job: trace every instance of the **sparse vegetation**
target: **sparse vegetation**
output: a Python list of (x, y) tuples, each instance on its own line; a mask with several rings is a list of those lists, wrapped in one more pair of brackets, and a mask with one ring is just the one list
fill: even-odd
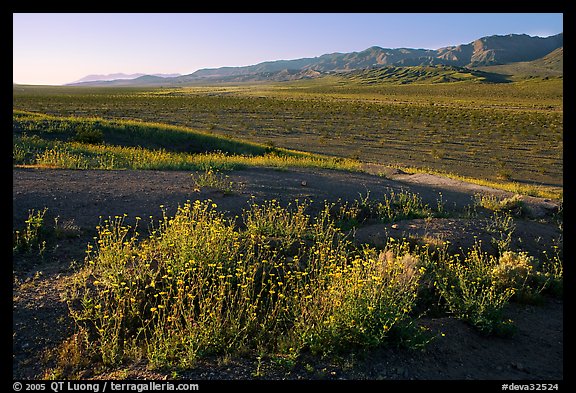
[(377, 216), (384, 222), (392, 222), (405, 219), (422, 218), (427, 217), (432, 215), (432, 211), (428, 206), (424, 204), (421, 198), (418, 194), (405, 192), (396, 193), (392, 190), (389, 196), (385, 196), (383, 201), (378, 203), (376, 207)]
[(237, 186), (232, 181), (228, 180), (228, 176), (221, 173), (217, 170), (211, 168), (207, 168), (203, 173), (192, 175), (194, 184), (198, 190), (205, 187), (211, 188), (217, 190), (221, 192), (225, 195), (229, 195), (233, 193)]
[[(229, 171), (254, 166), (278, 168), (321, 168), (360, 172), (368, 164), (383, 163), (410, 173), (435, 173), (512, 192), (512, 197), (499, 197), (492, 193), (475, 194), (467, 215), (449, 212), (442, 194), (429, 206), (418, 193), (390, 188), (376, 199), (368, 191), (354, 200), (326, 202), (320, 208), (309, 200), (251, 199), (241, 215), (227, 215), (211, 199), (188, 201), (170, 215), (162, 208), (162, 220), (128, 224), (127, 215), (111, 217), (101, 222), (81, 261), (75, 261), (67, 280), (66, 300), (75, 332), (44, 355), (52, 366), (41, 374), (48, 379), (82, 378), (86, 369), (101, 371), (135, 361), (176, 374), (216, 355), (226, 365), (243, 356), (255, 358), (251, 376), (265, 378), (267, 360), (291, 369), (297, 365), (310, 375), (327, 374), (309, 358), (325, 359), (387, 347), (423, 348), (433, 338), (420, 323), (425, 314), (461, 319), (484, 335), (508, 336), (514, 334), (515, 324), (504, 312), (511, 303), (538, 303), (544, 296), (563, 297), (563, 259), (561, 243), (534, 254), (512, 246), (518, 238), (517, 223), (532, 218), (521, 194), (562, 200), (563, 103), (561, 79), (513, 81), (505, 84), (484, 84), (480, 80), (494, 75), (451, 68), (444, 70), (383, 70), (277, 84), (133, 89), (14, 86), (13, 100), (13, 165), (38, 168), (176, 170), (191, 172), (189, 189), (231, 201), (240, 196), (243, 183), (230, 180)], [(384, 245), (351, 241), (355, 231), (370, 223), (395, 230), (410, 220), (418, 220), (426, 227), (440, 218), (452, 219), (450, 230), (458, 231), (461, 220), (475, 221), (496, 251), (488, 253), (480, 246), (448, 252), (448, 243), (424, 233), (417, 241), (386, 233)], [(69, 220), (54, 219), (54, 228), (47, 228), (46, 210), (30, 210), (24, 227), (13, 231), (14, 266), (22, 258), (46, 258), (48, 236), (74, 241), (90, 232)], [(557, 214), (541, 219), (563, 232), (562, 204)], [(397, 72), (398, 84), (381, 85), (377, 80), (385, 73)], [(303, 181), (300, 195), (312, 195), (310, 184)], [(406, 76), (420, 83), (400, 84)]]
[(36, 212), (34, 208), (30, 210), (23, 229), (13, 231), (13, 252), (21, 252), (28, 253), (33, 251), (39, 253), (37, 254), (42, 255), (46, 247), (46, 242), (44, 239), (45, 224), (44, 219), (46, 212), (49, 209), (45, 208)]
[(558, 246), (554, 246), (554, 255), (549, 255), (544, 251), (544, 257), (541, 262), (539, 269), (536, 274), (538, 280), (544, 283), (543, 291), (548, 291), (553, 295), (561, 298), (563, 295), (563, 275), (564, 271), (563, 266), (563, 261), (561, 257), (561, 251)]
[[(157, 169), (180, 170), (222, 170), (239, 169), (245, 166), (265, 166), (283, 168), (291, 166), (328, 168), (354, 171), (360, 169), (360, 163), (355, 161), (262, 146), (215, 137), (210, 137), (192, 130), (165, 125), (123, 121), (115, 122), (93, 119), (60, 118), (23, 113), (15, 113), (15, 130), (22, 130), (38, 132), (30, 137), (27, 133), (16, 133), (13, 138), (13, 163), (19, 165), (37, 165), (43, 167), (77, 169)], [(148, 147), (102, 143), (97, 144), (77, 141), (77, 133), (58, 139), (53, 136), (62, 130), (87, 129), (97, 126), (106, 131), (105, 138), (116, 138), (117, 134), (128, 134)], [(193, 154), (165, 149), (162, 145), (164, 140), (173, 141), (177, 146), (188, 143), (199, 143), (205, 145), (205, 150)], [(220, 147), (228, 149), (222, 151)]]
[(489, 194), (474, 194), (474, 202), (477, 206), (499, 213), (506, 213), (510, 215), (520, 216), (524, 214), (523, 203), (519, 194), (517, 194), (511, 197), (499, 197)]
[[(111, 121), (142, 121), (200, 130), (209, 144), (195, 143), (189, 151), (195, 153), (210, 149), (232, 152), (229, 141), (223, 147), (217, 140), (234, 138), (258, 145), (257, 150), (273, 152), (286, 148), (346, 158), (351, 156), (364, 161), (430, 169), (478, 179), (517, 184), (562, 186), (563, 138), (563, 87), (561, 78), (523, 80), (518, 82), (493, 84), (468, 82), (397, 84), (365, 83), (334, 76), (319, 79), (271, 84), (228, 86), (205, 86), (174, 88), (148, 88), (14, 87), (13, 109), (66, 117), (73, 116), (78, 120), (97, 117)], [(113, 139), (103, 127), (104, 140), (117, 145), (142, 145), (151, 149), (150, 141), (155, 138), (155, 148), (173, 149), (178, 146), (185, 147), (176, 136), (177, 132), (152, 131), (146, 137), (140, 132), (135, 139), (128, 125), (115, 127)], [(34, 127), (28, 128), (24, 121), (17, 120), (14, 128), (34, 135)], [(233, 154), (255, 154), (245, 151), (237, 151)]]
[[(405, 247), (390, 249), (387, 254), (379, 254), (374, 250), (353, 251), (330, 218), (328, 208), (312, 221), (303, 215), (301, 204), (293, 214), (272, 202), (261, 206), (253, 205), (246, 215), (246, 229), (239, 231), (217, 211), (214, 202), (196, 201), (179, 208), (176, 216), (165, 218), (147, 239), (140, 240), (137, 229), (123, 225), (123, 216), (108, 220), (100, 227), (96, 248), (89, 246), (87, 266), (78, 274), (76, 288), (70, 298), (70, 307), (76, 321), (90, 332), (94, 350), (99, 353), (104, 364), (116, 364), (130, 354), (141, 353), (157, 366), (175, 365), (184, 367), (193, 364), (197, 357), (211, 353), (234, 352), (252, 348), (295, 356), (306, 347), (323, 354), (354, 347), (369, 347), (400, 339), (404, 342), (409, 335), (397, 331), (407, 328), (408, 316), (414, 304), (419, 274), (418, 261)], [(282, 226), (275, 220), (286, 216), (288, 227)], [(297, 248), (286, 247), (299, 241)]]
[(468, 322), (485, 334), (508, 335), (514, 332), (514, 323), (503, 317), (502, 310), (516, 294), (539, 294), (551, 278), (563, 281), (558, 259), (541, 264), (526, 253), (505, 251), (497, 258), (476, 248), (453, 256), (442, 249), (432, 252), (427, 247), (411, 246), (406, 241), (390, 239), (384, 249), (354, 246), (337, 226), (333, 216), (334, 204), (327, 204), (315, 218), (306, 214), (307, 203), (299, 203), (283, 207), (275, 200), (252, 205), (244, 212), (242, 224), (226, 218), (211, 200), (184, 203), (173, 217), (166, 216), (157, 224), (151, 223), (149, 236), (141, 236), (139, 227), (126, 226), (123, 215), (108, 219), (99, 227), (95, 244), (88, 246), (86, 263), (77, 274), (68, 299), (72, 315), (80, 327), (89, 334), (90, 350), (104, 365), (115, 365), (131, 358), (143, 357), (157, 367), (188, 367), (208, 354), (227, 354), (233, 356), (246, 351), (258, 351), (259, 356), (281, 356), (296, 359), (305, 351), (325, 355), (384, 345), (422, 346), (431, 338), (416, 328), (416, 307), (426, 307), (434, 296), (422, 289), (430, 286), (445, 303), (446, 311)]
[(517, 289), (509, 284), (507, 276), (501, 277), (492, 272), (498, 271), (499, 261), (494, 257), (483, 253), (476, 249), (472, 249), (462, 260), (453, 256), (448, 256), (440, 260), (433, 268), (437, 278), (434, 284), (439, 293), (446, 302), (448, 309), (458, 317), (470, 323), (484, 333), (489, 334), (506, 335), (511, 333), (512, 322), (504, 319), (502, 313), (503, 308), (514, 294)]
[(343, 230), (347, 230), (360, 225), (370, 219), (377, 220), (382, 223), (391, 223), (403, 220), (421, 218), (441, 217), (445, 215), (444, 206), (441, 193), (437, 202), (436, 211), (423, 202), (422, 198), (418, 194), (406, 191), (397, 192), (391, 189), (388, 194), (384, 195), (380, 200), (371, 200), (369, 191), (365, 196), (359, 195), (359, 199), (355, 199), (352, 203), (342, 202), (335, 203), (331, 208), (332, 216), (336, 221), (337, 225)]
[(502, 253), (509, 251), (516, 225), (515, 224), (512, 215), (508, 213), (500, 213), (496, 210), (489, 219), (486, 226), (486, 231), (492, 234), (492, 242), (498, 250), (500, 256), (504, 254)]

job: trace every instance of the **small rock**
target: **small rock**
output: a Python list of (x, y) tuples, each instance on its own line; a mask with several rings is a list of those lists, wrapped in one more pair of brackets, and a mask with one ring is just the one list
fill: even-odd
[(307, 181), (302, 181), (301, 184), (301, 186), (306, 187), (307, 185)]

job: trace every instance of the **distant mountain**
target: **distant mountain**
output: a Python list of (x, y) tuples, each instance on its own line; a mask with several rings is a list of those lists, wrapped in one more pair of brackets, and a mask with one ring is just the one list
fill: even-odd
[(535, 65), (558, 71), (563, 73), (563, 47), (559, 47), (561, 48), (556, 49), (540, 59), (532, 61)]
[(292, 60), (283, 60), (263, 62), (255, 65), (240, 67), (225, 67), (210, 69), (202, 69), (183, 77), (202, 78), (218, 78), (234, 76), (269, 73), (276, 73), (284, 70), (315, 71), (319, 74), (336, 71), (347, 71), (362, 68), (389, 65), (410, 57), (431, 55), (434, 51), (421, 49), (385, 49), (375, 46), (360, 52), (326, 54), (313, 58), (304, 58)]
[[(121, 80), (131, 80), (145, 76), (150, 74), (137, 73), (133, 74), (115, 73), (114, 74), (98, 75), (89, 75), (82, 78), (74, 82), (69, 83), (71, 84), (75, 84), (87, 82), (110, 81)], [(177, 77), (182, 74), (152, 74), (152, 76), (163, 78), (170, 78)]]
[(130, 79), (101, 80), (97, 81), (78, 82), (67, 85), (71, 86), (131, 86), (150, 85), (166, 83), (171, 80), (175, 79), (177, 77), (163, 77), (152, 75), (143, 75), (138, 77)]
[(538, 76), (538, 77), (563, 76), (563, 46), (554, 50), (543, 57), (535, 60), (523, 62), (517, 62), (499, 65), (495, 65), (476, 67), (477, 70), (504, 75), (523, 77)]
[(540, 37), (534, 37), (524, 34), (520, 35), (516, 34), (512, 34), (503, 36), (497, 35), (481, 38), (471, 43), (454, 47), (449, 47), (438, 49), (438, 58), (457, 63), (452, 65), (469, 66), (483, 66), (535, 60), (544, 56), (556, 49), (563, 46), (563, 32), (557, 35), (544, 38)]
[(212, 83), (239, 82), (279, 81), (284, 81), (306, 79), (311, 79), (319, 77), (326, 74), (317, 71), (311, 70), (285, 69), (287, 68), (276, 71), (250, 72), (239, 74), (228, 74), (224, 73), (220, 74), (211, 74), (207, 76), (200, 77), (188, 75), (177, 78), (171, 79), (171, 85), (177, 84), (196, 83), (194, 82), (208, 81)]
[(396, 65), (398, 66), (435, 65), (442, 64), (463, 67), (498, 64), (534, 60), (544, 56), (554, 50), (563, 46), (563, 32), (557, 35), (544, 38), (513, 34), (502, 36), (494, 36), (484, 37), (467, 44), (441, 48), (436, 50), (401, 48), (393, 49), (374, 46), (360, 52), (326, 54), (318, 57), (264, 62), (255, 65), (240, 67), (226, 67), (199, 70), (184, 77), (194, 77), (198, 78), (236, 76), (268, 72), (272, 73), (284, 70), (313, 70), (321, 73)]
[[(535, 61), (549, 55), (554, 58), (541, 61), (562, 62), (563, 51), (553, 56), (553, 52), (563, 47), (563, 33), (548, 37), (535, 37), (523, 34), (495, 35), (481, 38), (469, 43), (437, 49), (385, 48), (374, 46), (359, 52), (325, 54), (318, 57), (286, 60), (269, 61), (253, 65), (237, 67), (223, 67), (198, 70), (191, 74), (157, 79), (139, 77), (121, 82), (95, 82), (99, 85), (181, 85), (205, 82), (278, 81), (320, 77), (326, 74), (385, 67), (435, 66), (440, 65), (456, 67), (476, 68), (488, 66)], [(445, 70), (441, 81), (449, 81), (456, 77), (447, 75)], [(495, 81), (499, 78), (492, 76), (483, 79)], [(395, 70), (394, 75), (399, 75)], [(447, 73), (456, 74), (451, 71)]]

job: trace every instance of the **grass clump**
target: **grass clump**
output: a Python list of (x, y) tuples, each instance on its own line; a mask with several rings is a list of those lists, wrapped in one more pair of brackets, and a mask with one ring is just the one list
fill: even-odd
[(331, 206), (331, 213), (335, 220), (338, 226), (344, 230), (348, 230), (361, 224), (370, 219), (374, 219), (384, 223), (391, 223), (403, 220), (409, 219), (445, 216), (444, 206), (440, 196), (436, 212), (423, 202), (419, 194), (406, 191), (395, 192), (394, 190), (390, 190), (389, 194), (384, 195), (380, 200), (371, 200), (369, 191), (365, 196), (360, 195), (360, 198), (355, 200), (352, 203), (339, 201)]
[(265, 241), (269, 244), (279, 243), (282, 245), (281, 250), (290, 254), (292, 246), (298, 247), (304, 239), (309, 239), (311, 235), (309, 230), (310, 222), (310, 217), (305, 213), (309, 203), (296, 200), (293, 207), (290, 202), (286, 207), (282, 207), (277, 200), (273, 199), (259, 204), (251, 202), (249, 209), (244, 211), (243, 218), (246, 229), (246, 234), (260, 241)]
[(314, 289), (304, 298), (311, 304), (302, 309), (302, 313), (296, 322), (295, 329), (304, 339), (304, 343), (315, 353), (335, 352), (340, 353), (351, 348), (369, 348), (391, 343), (398, 345), (417, 346), (424, 343), (414, 328), (411, 313), (416, 303), (418, 283), (422, 272), (418, 267), (419, 257), (412, 255), (406, 247), (391, 247), (382, 253), (369, 247), (346, 264), (339, 263), (337, 255), (321, 253), (314, 263), (318, 270), (317, 277), (321, 278), (319, 284), (321, 289)]
[[(79, 273), (76, 285), (69, 298), (71, 313), (77, 323), (89, 332), (92, 348), (104, 364), (117, 364), (127, 357), (145, 356), (154, 366), (190, 366), (199, 357), (216, 353), (233, 354), (247, 350), (296, 356), (306, 350), (324, 354), (362, 347), (413, 342), (401, 331), (409, 328), (419, 274), (417, 259), (400, 248), (382, 256), (375, 250), (354, 251), (329, 216), (328, 207), (312, 221), (304, 213), (304, 205), (297, 204), (295, 210), (282, 209), (276, 202), (254, 205), (245, 215), (244, 229), (239, 229), (222, 215), (211, 201), (198, 201), (181, 206), (174, 217), (165, 217), (147, 238), (141, 239), (137, 229), (124, 225), (124, 217), (106, 220), (98, 229), (97, 246), (89, 246), (86, 267)], [(269, 225), (282, 216), (286, 225)], [(284, 247), (298, 239), (298, 247)]]
[(435, 263), (433, 270), (435, 274), (435, 280), (434, 285), (441, 297), (446, 303), (447, 309), (457, 317), (471, 324), (481, 332), (486, 334), (507, 335), (512, 334), (514, 326), (511, 321), (503, 319), (503, 309), (517, 290), (509, 284), (509, 275), (495, 257), (481, 252), (479, 249), (474, 249), (462, 258), (446, 255)]
[(496, 282), (505, 287), (521, 288), (524, 284), (535, 267), (535, 259), (524, 252), (518, 252), (506, 251), (499, 257), (498, 262), (494, 267), (492, 271), (492, 276)]
[(496, 210), (489, 219), (485, 227), (486, 231), (492, 235), (491, 242), (496, 248), (498, 251), (499, 255), (503, 255), (507, 251), (509, 251), (512, 241), (516, 226), (514, 219), (509, 212), (500, 213)]
[(544, 257), (536, 273), (538, 281), (543, 283), (543, 290), (550, 293), (558, 298), (562, 298), (563, 294), (563, 272), (564, 274), (563, 264), (561, 256), (561, 251), (558, 246), (554, 246), (553, 255), (549, 255), (545, 251)]
[(499, 256), (498, 261), (492, 271), (492, 279), (499, 285), (504, 288), (512, 288), (515, 290), (513, 300), (522, 303), (536, 303), (541, 301), (541, 293), (545, 288), (547, 284), (547, 280), (538, 279), (541, 273), (537, 271), (539, 263), (535, 258), (524, 252), (505, 251)]
[[(448, 254), (447, 247), (433, 250), (390, 238), (382, 249), (353, 244), (339, 225), (336, 205), (328, 203), (313, 217), (308, 214), (309, 203), (296, 201), (285, 206), (274, 200), (250, 204), (240, 217), (227, 218), (211, 200), (184, 203), (171, 218), (165, 214), (158, 223), (150, 223), (147, 237), (139, 233), (139, 218), (134, 227), (124, 224), (125, 216), (110, 218), (97, 227), (98, 235), (86, 251), (86, 263), (76, 276), (67, 298), (71, 314), (86, 338), (83, 352), (105, 365), (117, 365), (128, 359), (145, 359), (154, 367), (191, 367), (199, 359), (210, 355), (235, 356), (249, 353), (264, 358), (281, 358), (292, 364), (304, 353), (323, 356), (389, 345), (417, 348), (427, 344), (426, 329), (416, 327), (416, 318), (434, 307), (436, 312), (452, 314), (487, 335), (508, 336), (514, 332), (514, 323), (505, 317), (505, 307), (512, 301), (533, 301), (544, 289), (561, 295), (563, 276), (560, 254), (540, 261), (524, 252), (503, 251), (497, 256), (482, 252), (479, 245), (461, 254)], [(357, 205), (368, 206), (366, 197)]]
[(507, 213), (516, 216), (523, 216), (525, 213), (525, 207), (520, 195), (516, 194), (510, 197), (500, 197), (490, 194), (474, 194), (473, 201), (474, 205), (499, 213)]
[(360, 193), (360, 199), (355, 199), (352, 203), (344, 202), (340, 200), (332, 205), (331, 210), (331, 215), (335, 221), (336, 225), (343, 230), (349, 230), (360, 225), (369, 219), (376, 217), (373, 204), (369, 199), (369, 194), (368, 192), (365, 198)]
[(377, 215), (381, 221), (385, 223), (398, 221), (406, 219), (424, 218), (432, 215), (432, 211), (427, 205), (423, 203), (422, 199), (419, 194), (404, 191), (397, 193), (391, 191), (389, 196), (384, 196), (383, 201), (378, 203), (375, 208)]
[(45, 360), (54, 363), (54, 366), (49, 368), (45, 371), (42, 379), (49, 380), (74, 379), (82, 379), (82, 374), (84, 370), (90, 366), (91, 356), (88, 349), (89, 347), (88, 338), (84, 329), (82, 329), (61, 343), (58, 347), (53, 349), (45, 354)]
[(470, 324), (480, 332), (487, 335), (510, 336), (515, 332), (515, 326), (512, 320), (505, 318), (504, 308), (512, 301), (519, 303), (532, 304), (541, 302), (543, 291), (549, 291), (557, 296), (562, 296), (563, 270), (559, 254), (541, 261), (524, 251), (504, 251), (497, 256), (481, 251), (481, 246), (477, 245), (463, 255), (457, 254), (450, 255), (441, 250), (435, 258), (428, 259), (425, 264), (429, 281), (433, 283), (434, 290), (440, 297), (447, 311)]
[(233, 194), (236, 187), (234, 183), (228, 179), (228, 176), (221, 173), (216, 169), (209, 167), (202, 173), (192, 175), (195, 187), (199, 190), (205, 187), (210, 188), (217, 190), (221, 192), (225, 195), (229, 195)]
[(80, 123), (76, 128), (76, 133), (72, 139), (77, 142), (83, 143), (94, 144), (99, 144), (104, 142), (104, 134), (102, 130), (98, 127), (99, 123), (94, 124), (86, 123)]
[(44, 218), (48, 208), (44, 208), (44, 209), (36, 211), (33, 209), (29, 210), (28, 218), (25, 221), (25, 227), (21, 230), (15, 230), (13, 233), (13, 253), (17, 252), (28, 253), (33, 251), (37, 251), (39, 255), (42, 255), (46, 247), (46, 241), (44, 240), (45, 222)]

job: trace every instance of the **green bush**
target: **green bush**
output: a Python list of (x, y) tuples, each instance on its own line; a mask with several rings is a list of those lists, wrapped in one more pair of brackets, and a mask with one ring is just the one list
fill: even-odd
[(475, 248), (462, 258), (444, 254), (444, 258), (438, 260), (433, 268), (435, 279), (434, 285), (441, 297), (446, 303), (448, 310), (457, 317), (468, 322), (481, 332), (487, 334), (508, 335), (513, 332), (514, 327), (511, 321), (503, 319), (503, 309), (517, 290), (512, 280), (511, 271), (505, 269), (505, 262), (500, 263), (494, 256), (481, 252), (479, 248)]
[(104, 142), (104, 136), (103, 132), (99, 128), (98, 123), (88, 123), (86, 122), (77, 124), (75, 134), (72, 140), (80, 143), (93, 144), (99, 144)]
[(375, 208), (378, 216), (383, 222), (393, 222), (405, 219), (423, 218), (431, 216), (432, 211), (422, 200), (419, 194), (403, 191), (398, 193), (391, 191), (389, 196), (384, 196), (383, 201), (378, 203)]
[[(187, 203), (178, 209), (174, 217), (164, 217), (160, 224), (152, 228), (149, 237), (141, 239), (137, 229), (124, 225), (124, 217), (111, 218), (98, 227), (97, 245), (88, 247), (87, 264), (77, 277), (76, 285), (69, 298), (71, 313), (78, 324), (90, 334), (93, 349), (105, 364), (117, 364), (129, 356), (144, 356), (155, 366), (189, 366), (199, 357), (214, 353), (234, 353), (249, 350), (295, 356), (307, 349), (323, 354), (392, 343), (410, 345), (415, 339), (404, 331), (411, 328), (411, 312), (417, 296), (417, 285), (421, 272), (418, 268), (419, 258), (410, 254), (407, 248), (397, 247), (384, 254), (372, 249), (355, 252), (330, 217), (328, 205), (313, 221), (303, 214), (304, 205), (297, 204), (295, 210), (280, 207), (275, 201), (253, 206), (245, 214), (245, 229), (240, 229), (215, 210), (217, 205), (209, 201)], [(285, 249), (296, 239), (300, 240), (297, 248)]]
[(45, 228), (44, 222), (44, 218), (48, 208), (45, 208), (39, 211), (35, 211), (34, 209), (29, 210), (28, 218), (25, 221), (25, 226), (23, 230), (15, 230), (13, 233), (13, 252), (30, 252), (33, 250), (37, 250), (40, 255), (44, 252), (46, 246), (46, 242), (44, 239), (43, 232)]
[(216, 169), (209, 167), (202, 173), (192, 175), (194, 184), (197, 189), (201, 189), (205, 187), (212, 188), (222, 192), (226, 195), (231, 195), (234, 191), (236, 187), (233, 181), (228, 180), (228, 176), (221, 173)]

